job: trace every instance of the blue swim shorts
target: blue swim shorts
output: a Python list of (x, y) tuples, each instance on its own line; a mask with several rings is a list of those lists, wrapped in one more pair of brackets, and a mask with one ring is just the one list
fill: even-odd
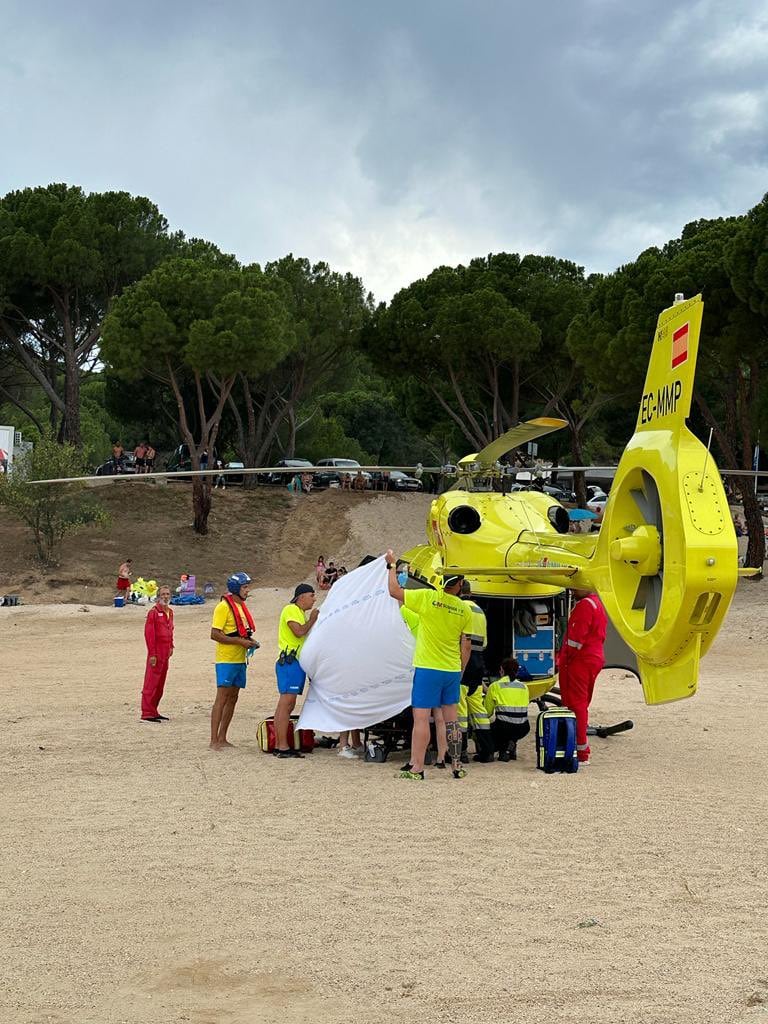
[(275, 667), (278, 690), (280, 694), (285, 694), (302, 695), (304, 688), (306, 679), (306, 675), (298, 660), (294, 659), (291, 663), (286, 663), (282, 665), (277, 661)]
[(215, 667), (216, 671), (216, 683), (217, 687), (230, 687), (245, 688), (246, 684), (246, 663), (216, 663)]
[(414, 670), (412, 689), (412, 707), (422, 709), (437, 707), (458, 703), (460, 694), (461, 671), (453, 672), (417, 667)]

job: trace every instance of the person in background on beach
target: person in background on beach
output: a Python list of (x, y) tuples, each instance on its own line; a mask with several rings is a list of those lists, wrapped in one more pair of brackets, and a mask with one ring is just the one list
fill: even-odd
[(124, 448), (120, 441), (115, 441), (112, 446), (112, 453), (113, 473), (119, 473), (123, 471)]
[(299, 655), (306, 638), (316, 621), (319, 613), (313, 606), (316, 598), (314, 588), (307, 584), (300, 584), (296, 587), (292, 600), (282, 609), (278, 630), (278, 642), (279, 654), (275, 667), (279, 697), (274, 716), (276, 739), (275, 756), (283, 759), (304, 757), (300, 752), (289, 747), (288, 734), (291, 714), (295, 706), (297, 696), (303, 693), (306, 677), (299, 661)]
[(122, 597), (127, 600), (131, 587), (132, 559), (126, 559), (119, 567), (116, 585), (117, 597)]
[(147, 447), (145, 442), (141, 441), (134, 450), (135, 467), (137, 475), (141, 475), (145, 473), (146, 461), (146, 455)]
[(156, 457), (156, 451), (150, 443), (146, 443), (145, 464), (145, 469), (146, 473), (153, 473)]
[(171, 592), (168, 586), (164, 585), (158, 588), (155, 603), (148, 613), (145, 624), (144, 634), (147, 650), (147, 659), (141, 701), (141, 721), (157, 724), (169, 720), (166, 716), (160, 714), (158, 709), (159, 703), (163, 695), (169, 664), (174, 648), (174, 624), (173, 611), (170, 606)]
[(236, 572), (227, 579), (227, 590), (214, 610), (210, 635), (211, 640), (216, 641), (216, 696), (211, 715), (211, 730), (210, 749), (222, 750), (233, 746), (227, 739), (227, 733), (240, 692), (246, 685), (247, 658), (251, 652), (261, 646), (253, 636), (255, 623), (246, 603), (252, 579), (244, 572)]
[(322, 583), (323, 581), (326, 570), (325, 560), (323, 555), (319, 555), (317, 561), (315, 568), (316, 580), (318, 584)]

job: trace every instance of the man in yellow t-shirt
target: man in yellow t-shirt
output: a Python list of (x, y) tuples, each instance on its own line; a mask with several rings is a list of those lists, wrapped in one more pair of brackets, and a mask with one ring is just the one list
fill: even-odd
[(471, 649), (472, 615), (469, 606), (459, 598), (464, 577), (459, 574), (444, 576), (442, 589), (403, 589), (397, 578), (394, 554), (391, 549), (386, 552), (390, 595), (419, 616), (419, 622), (413, 659), (414, 672), (412, 689), (413, 727), (410, 765), (402, 770), (400, 777), (410, 779), (424, 779), (424, 758), (429, 741), (429, 721), (431, 708), (441, 708), (445, 723), (448, 748), (455, 778), (462, 778), (467, 774), (461, 763), (462, 736), (457, 717), (461, 675), (469, 659)]
[(236, 572), (227, 579), (227, 591), (215, 608), (212, 621), (210, 637), (216, 644), (216, 678), (217, 692), (211, 715), (211, 732), (210, 749), (221, 750), (232, 746), (227, 739), (227, 733), (241, 689), (245, 688), (247, 658), (250, 651), (258, 649), (259, 644), (253, 637), (254, 621), (245, 603), (249, 593), (251, 579), (245, 572)]
[(278, 631), (279, 656), (275, 666), (279, 696), (274, 716), (276, 739), (275, 756), (285, 759), (305, 756), (288, 745), (288, 734), (291, 714), (295, 706), (297, 696), (303, 693), (306, 677), (299, 661), (299, 654), (308, 634), (318, 617), (318, 610), (313, 608), (315, 597), (314, 588), (307, 584), (299, 584), (296, 588), (291, 602), (282, 609)]

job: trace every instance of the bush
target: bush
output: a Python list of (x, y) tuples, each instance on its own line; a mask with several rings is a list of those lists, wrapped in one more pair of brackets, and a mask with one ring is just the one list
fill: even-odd
[(35, 480), (70, 478), (85, 474), (81, 453), (72, 445), (58, 443), (50, 436), (44, 436), (29, 453), (15, 462), (11, 473), (0, 479), (0, 505), (23, 520), (30, 528), (33, 534), (37, 557), (43, 566), (55, 565), (62, 540), (69, 533), (89, 523), (107, 523), (108, 516), (104, 509), (84, 493), (85, 489), (82, 484), (35, 484)]

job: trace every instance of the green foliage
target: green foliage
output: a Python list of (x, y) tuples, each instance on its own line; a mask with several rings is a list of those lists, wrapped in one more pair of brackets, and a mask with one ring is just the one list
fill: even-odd
[(11, 473), (0, 478), (0, 505), (24, 521), (31, 529), (38, 559), (45, 566), (55, 565), (60, 545), (67, 534), (87, 524), (93, 523), (104, 524), (109, 520), (106, 512), (85, 494), (81, 484), (56, 485), (34, 484), (33, 480), (56, 479), (75, 477), (83, 474), (84, 468), (81, 452), (72, 445), (57, 443), (49, 434), (37, 441), (31, 452), (15, 462)]
[(413, 465), (419, 461), (424, 462), (432, 451), (403, 413), (395, 396), (380, 389), (372, 390), (362, 386), (347, 391), (325, 396), (321, 403), (326, 414), (338, 420), (347, 436), (356, 440), (369, 455), (373, 463), (385, 465)]
[(276, 366), (296, 342), (287, 310), (279, 292), (257, 267), (239, 268), (220, 267), (208, 261), (176, 258), (169, 260), (125, 291), (115, 303), (105, 322), (102, 356), (117, 373), (134, 380), (145, 374), (167, 380), (175, 373), (190, 371), (199, 375), (211, 374), (219, 378), (230, 378), (246, 366), (256, 376)]
[(586, 288), (581, 267), (550, 257), (521, 256), (503, 253), (472, 261), (468, 267), (442, 267), (397, 293), (388, 307), (380, 306), (365, 337), (366, 350), (384, 375), (398, 372), (415, 380), (422, 394), (414, 397), (424, 424), (452, 420), (472, 448), (479, 448), (519, 421), (526, 386), (553, 360), (568, 361), (565, 343), (566, 326), (583, 305)]
[(313, 462), (326, 457), (334, 457), (355, 459), (363, 465), (373, 463), (370, 453), (364, 450), (357, 440), (347, 435), (341, 421), (333, 416), (328, 416), (319, 411), (311, 418), (302, 434), (299, 457), (306, 458)]
[(79, 383), (82, 370), (92, 360), (100, 338), (103, 319), (113, 298), (129, 283), (140, 278), (171, 252), (175, 242), (168, 236), (166, 220), (149, 200), (120, 191), (86, 195), (80, 188), (57, 184), (12, 192), (0, 199), (0, 333), (8, 356), (14, 359), (44, 391), (55, 421), (61, 419), (61, 436), (79, 445), (81, 439)]

